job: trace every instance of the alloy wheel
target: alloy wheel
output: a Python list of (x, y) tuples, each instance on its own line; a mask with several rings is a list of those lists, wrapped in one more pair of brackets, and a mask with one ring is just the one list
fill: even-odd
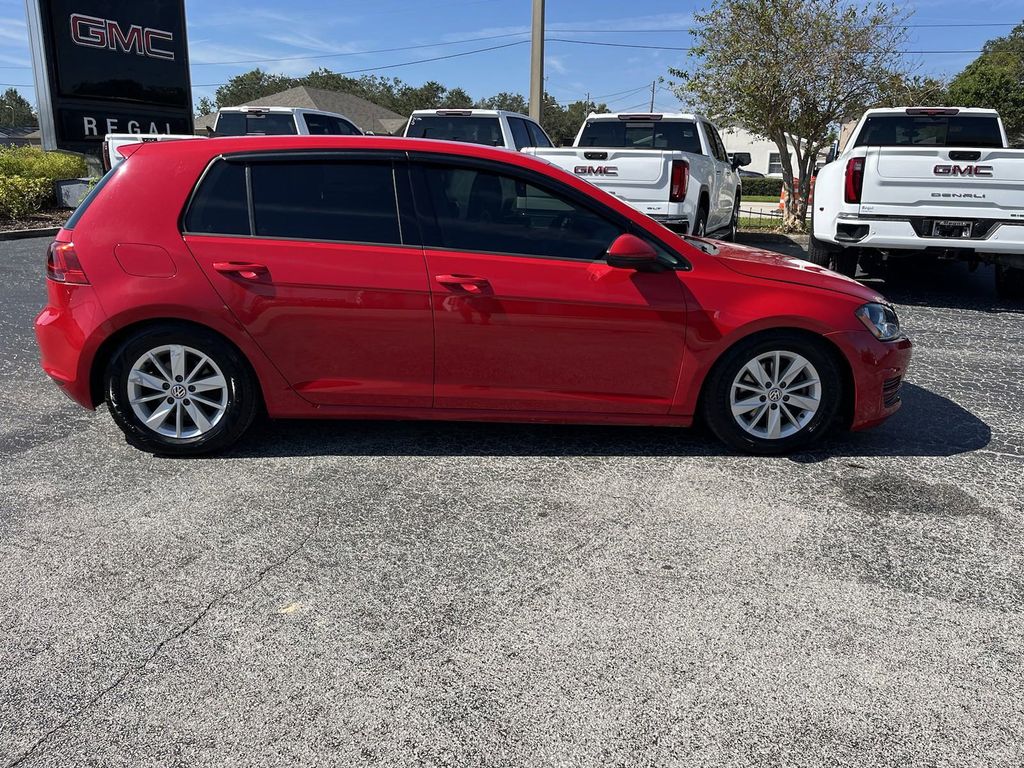
[(730, 391), (730, 407), (734, 419), (745, 432), (760, 439), (775, 440), (789, 437), (800, 431), (813, 419), (821, 404), (822, 388), (818, 372), (808, 359), (792, 351), (778, 350), (760, 354), (745, 364), (734, 378)]
[(162, 345), (146, 351), (132, 366), (127, 376), (127, 391), (129, 403), (136, 417), (149, 429), (165, 437), (179, 439), (190, 439), (204, 435), (214, 428), (227, 413), (229, 396), (228, 382), (218, 365), (207, 355), (191, 347), (180, 345)]

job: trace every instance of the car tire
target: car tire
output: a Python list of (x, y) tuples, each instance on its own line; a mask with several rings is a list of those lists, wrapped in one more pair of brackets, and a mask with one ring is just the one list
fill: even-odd
[(1024, 269), (997, 264), (995, 268), (995, 288), (997, 297), (1002, 300), (1011, 301), (1019, 301), (1024, 300)]
[(726, 232), (722, 239), (731, 242), (736, 242), (737, 238), (740, 207), (740, 199), (737, 197), (734, 207), (731, 220)]
[[(713, 368), (706, 381), (702, 398), (702, 416), (714, 434), (727, 445), (739, 451), (760, 455), (779, 455), (806, 448), (824, 436), (836, 421), (844, 395), (842, 378), (837, 361), (824, 342), (804, 334), (780, 331), (745, 340), (728, 350)], [(789, 377), (788, 381), (781, 380), (780, 375)]]
[(212, 332), (186, 325), (162, 325), (144, 330), (125, 341), (111, 357), (105, 372), (105, 397), (109, 411), (130, 445), (153, 454), (179, 457), (203, 455), (223, 450), (235, 443), (249, 428), (261, 407), (261, 398), (256, 379), (247, 361), (234, 347)]
[(698, 237), (704, 237), (706, 234), (707, 221), (709, 216), (707, 204), (702, 201), (698, 207), (691, 234)]

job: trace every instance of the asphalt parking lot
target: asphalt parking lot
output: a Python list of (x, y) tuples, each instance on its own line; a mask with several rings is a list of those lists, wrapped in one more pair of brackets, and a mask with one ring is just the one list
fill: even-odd
[(0, 766), (365, 765), (496, 766), (692, 765), (1020, 766), (1024, 752), (1024, 311), (995, 301), (990, 271), (944, 266), (914, 286), (880, 286), (896, 302), (917, 349), (900, 414), (875, 431), (836, 437), (817, 452), (777, 460), (730, 455), (700, 432), (657, 429), (294, 421), (262, 426), (234, 453), (200, 461), (161, 460), (129, 449), (105, 410), (85, 412), (64, 398), (39, 370), (30, 323), (43, 300), (44, 239), (0, 244)]

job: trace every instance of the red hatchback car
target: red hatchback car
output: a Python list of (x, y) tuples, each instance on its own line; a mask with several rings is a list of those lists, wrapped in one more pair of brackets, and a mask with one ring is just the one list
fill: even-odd
[(703, 239), (681, 237), (588, 183), (527, 155), (465, 144), (381, 137), (252, 137), (137, 144), (127, 160), (104, 178), (61, 230), (48, 255), (48, 303), (35, 321), (43, 368), (77, 403), (92, 409), (104, 400), (131, 445), (157, 454), (186, 455), (221, 450), (238, 440), (261, 410), (273, 417), (492, 420), (688, 426), (699, 417), (729, 446), (756, 453), (779, 453), (806, 446), (836, 425), (859, 430), (880, 423), (900, 406), (899, 388), (912, 351), (893, 310), (880, 295), (852, 280), (784, 255)]

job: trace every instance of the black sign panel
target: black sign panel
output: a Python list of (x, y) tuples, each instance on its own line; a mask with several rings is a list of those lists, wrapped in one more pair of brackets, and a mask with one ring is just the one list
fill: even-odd
[(38, 0), (48, 74), (54, 126), (58, 146), (80, 151), (97, 148), (106, 133), (192, 133), (193, 125), (184, 4), (183, 0)]

